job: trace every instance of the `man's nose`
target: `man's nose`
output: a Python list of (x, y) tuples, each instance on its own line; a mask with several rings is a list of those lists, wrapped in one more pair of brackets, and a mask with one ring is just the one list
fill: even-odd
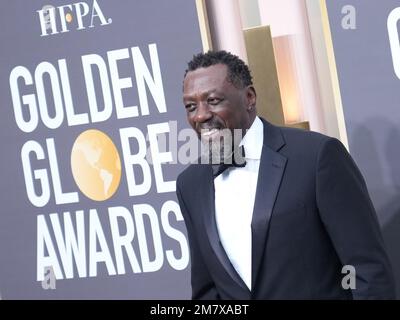
[(202, 103), (199, 103), (197, 108), (195, 118), (195, 122), (202, 123), (208, 121), (211, 117), (212, 119), (212, 114), (211, 112), (208, 104), (204, 102), (200, 102)]

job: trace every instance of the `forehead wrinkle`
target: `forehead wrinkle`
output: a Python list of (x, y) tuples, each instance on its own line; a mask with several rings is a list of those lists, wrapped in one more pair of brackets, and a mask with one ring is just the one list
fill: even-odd
[(220, 90), (229, 89), (229, 87), (236, 87), (230, 80), (225, 77), (221, 82), (220, 79), (213, 78), (211, 79), (203, 77), (201, 77), (197, 79), (190, 79), (187, 81), (185, 80), (184, 86), (184, 90), (186, 89), (193, 90), (193, 88), (195, 88), (204, 92), (205, 93), (212, 93)]
[(234, 87), (236, 88), (232, 82), (228, 77), (226, 66), (222, 65), (218, 65), (209, 67), (197, 69), (192, 71), (188, 72), (184, 80), (183, 87), (183, 99), (188, 99), (202, 97), (207, 96), (215, 92), (219, 92), (222, 94), (226, 94)]
[(188, 93), (183, 95), (183, 99), (190, 99), (194, 97), (201, 96), (208, 96), (213, 93), (217, 92), (217, 90), (216, 89), (212, 89), (204, 92), (200, 92)]

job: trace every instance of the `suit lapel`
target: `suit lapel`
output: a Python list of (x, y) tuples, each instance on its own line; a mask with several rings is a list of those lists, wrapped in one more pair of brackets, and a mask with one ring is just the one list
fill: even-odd
[(254, 288), (262, 261), (265, 248), (269, 224), (273, 209), (287, 161), (286, 157), (277, 152), (285, 143), (279, 129), (271, 125), (263, 120), (264, 128), (264, 140), (261, 157), (259, 171), (252, 221), (251, 227), (252, 229), (252, 287)]
[(216, 223), (215, 214), (215, 197), (214, 180), (212, 172), (212, 165), (207, 166), (206, 176), (202, 180), (207, 183), (199, 187), (204, 190), (204, 194), (202, 198), (204, 201), (205, 207), (203, 211), (204, 212), (203, 217), (206, 230), (210, 243), (216, 256), (227, 272), (234, 281), (238, 285), (249, 293), (249, 289), (248, 288), (231, 263), (224, 249), (220, 240)]
[[(264, 126), (264, 140), (260, 164), (253, 215), (251, 226), (252, 230), (252, 287), (254, 288), (259, 270), (262, 261), (268, 232), (268, 228), (274, 205), (285, 168), (287, 160), (284, 156), (277, 152), (285, 143), (279, 128), (273, 126), (262, 119)], [(200, 198), (204, 200), (202, 209), (205, 228), (211, 246), (219, 261), (236, 284), (248, 294), (249, 290), (244, 282), (232, 265), (220, 241), (215, 218), (215, 196), (214, 181), (211, 165), (206, 165), (199, 183), (199, 188), (201, 191)]]

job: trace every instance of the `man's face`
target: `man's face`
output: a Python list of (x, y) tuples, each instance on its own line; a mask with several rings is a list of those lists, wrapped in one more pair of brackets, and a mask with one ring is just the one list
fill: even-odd
[(183, 101), (186, 109), (188, 122), (197, 133), (199, 137), (202, 141), (208, 141), (212, 142), (220, 139), (223, 129), (239, 129), (244, 130), (249, 128), (254, 118), (254, 110), (250, 111), (249, 106), (255, 106), (255, 95), (253, 87), (238, 88), (228, 81), (227, 72), (227, 66), (222, 64), (219, 64), (204, 68), (201, 68), (188, 72), (184, 80), (183, 97)]

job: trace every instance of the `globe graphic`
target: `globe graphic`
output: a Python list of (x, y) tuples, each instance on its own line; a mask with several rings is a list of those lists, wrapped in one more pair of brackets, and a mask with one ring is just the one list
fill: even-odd
[(112, 197), (118, 188), (121, 176), (121, 163), (118, 151), (112, 140), (102, 131), (91, 129), (80, 134), (75, 141), (71, 153), (71, 167), (73, 176), (76, 183), (83, 194), (89, 198), (96, 201), (104, 201)]

